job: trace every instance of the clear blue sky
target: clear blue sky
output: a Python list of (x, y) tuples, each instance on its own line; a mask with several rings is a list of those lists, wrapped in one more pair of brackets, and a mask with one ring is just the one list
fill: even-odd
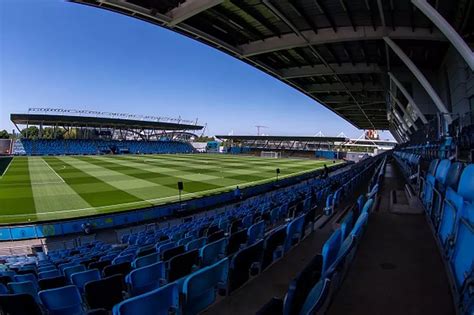
[[(208, 134), (256, 134), (255, 124), (269, 126), (262, 132), (273, 135), (314, 135), (320, 130), (326, 135), (336, 135), (342, 131), (348, 136), (358, 137), (362, 132), (306, 96), (273, 78), (223, 53), (193, 40), (145, 22), (115, 13), (59, 0), (0, 0), (0, 129), (13, 129), (9, 116), (11, 112), (26, 112), (29, 107), (53, 107), (97, 110), (163, 116), (180, 116), (184, 119), (195, 119), (208, 124)], [(392, 137), (384, 133), (383, 138)]]

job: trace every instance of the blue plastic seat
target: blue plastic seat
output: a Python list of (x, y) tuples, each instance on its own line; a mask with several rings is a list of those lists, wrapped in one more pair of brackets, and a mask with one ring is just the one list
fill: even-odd
[(157, 262), (161, 259), (160, 258), (159, 254), (155, 252), (142, 257), (137, 258), (132, 262), (132, 266), (133, 268), (137, 268), (144, 267)]
[[(459, 221), (454, 248), (450, 260), (450, 264), (458, 290), (462, 288), (468, 278), (473, 276), (474, 269), (474, 224), (465, 218), (461, 218)], [(471, 206), (471, 211), (474, 211), (474, 207)]]
[(39, 279), (53, 278), (56, 277), (61, 276), (61, 275), (60, 271), (56, 269), (57, 270), (52, 270), (39, 273), (38, 276)]
[(290, 250), (292, 246), (299, 242), (301, 239), (303, 235), (304, 219), (305, 219), (303, 215), (296, 218), (287, 225), (287, 236), (285, 242), (284, 248), (284, 252), (286, 252)]
[(14, 281), (17, 282), (31, 281), (37, 288), (38, 284), (38, 281), (35, 275), (30, 273), (26, 274), (16, 275), (14, 277)]
[(258, 240), (263, 239), (265, 230), (265, 222), (262, 220), (250, 226), (247, 231), (248, 238), (247, 239), (247, 245), (251, 245), (258, 241)]
[(341, 221), (340, 223), (342, 236), (341, 237), (343, 242), (347, 237), (348, 237), (353, 227), (354, 213), (352, 210), (348, 212)]
[(353, 230), (352, 228), (351, 235), (358, 241), (359, 241), (367, 225), (368, 219), (368, 214), (366, 211), (365, 213), (361, 213), (359, 217), (354, 225)]
[(169, 315), (171, 311), (177, 312), (179, 309), (179, 292), (177, 283), (172, 283), (165, 286), (135, 297), (126, 300), (114, 306), (113, 311), (113, 315)]
[(190, 242), (186, 245), (186, 249), (187, 251), (197, 249), (199, 249), (205, 245), (206, 245), (207, 241), (207, 237), (203, 237), (196, 239)]
[(217, 290), (226, 286), (229, 268), (229, 262), (228, 258), (225, 258), (210, 266), (201, 269), (186, 278), (183, 285), (184, 305), (183, 304), (184, 314), (197, 314), (213, 303), (216, 298)]
[(368, 199), (364, 205), (363, 210), (362, 208), (362, 213), (367, 212), (365, 213), (370, 213), (372, 209), (374, 201), (375, 200), (371, 198), (369, 199)]
[(9, 293), (9, 289), (2, 283), (0, 283), (0, 295), (7, 294)]
[(83, 265), (77, 265), (69, 267), (68, 267), (63, 270), (64, 275), (68, 281), (70, 281), (71, 275), (75, 273), (81, 272), (86, 270), (85, 266)]
[(37, 292), (38, 294), (38, 289), (37, 284), (36, 284), (31, 281), (24, 281), (22, 282), (14, 282), (8, 283), (8, 287), (11, 293), (16, 294), (23, 294), (21, 293), (30, 294), (38, 303), (38, 297)]
[(83, 308), (82, 299), (78, 288), (74, 285), (67, 286), (41, 291), (38, 294), (41, 301), (48, 313), (52, 315), (82, 315), (86, 313)]
[(299, 314), (304, 315), (317, 314), (324, 306), (329, 294), (330, 284), (331, 280), (327, 279), (322, 279), (312, 288), (307, 297), (303, 305)]
[(341, 241), (342, 235), (340, 229), (336, 229), (338, 230), (334, 231), (327, 241), (325, 243), (322, 250), (323, 262), (322, 270), (322, 274), (324, 275), (329, 272), (331, 272), (330, 268), (336, 260), (338, 255), (339, 250), (341, 246)]
[(223, 238), (212, 243), (206, 245), (200, 249), (201, 265), (202, 266), (208, 266), (213, 264), (221, 259), (226, 252), (227, 243), (227, 239)]
[(135, 258), (135, 254), (133, 253), (129, 253), (131, 254), (128, 254), (121, 256), (120, 255), (116, 257), (112, 260), (112, 264), (115, 265), (120, 264), (125, 262), (129, 262), (131, 263), (134, 259)]
[(163, 262), (158, 262), (147, 266), (138, 268), (132, 271), (125, 277), (125, 281), (129, 287), (130, 294), (134, 296), (145, 293), (160, 287), (166, 276), (165, 271), (165, 266)]
[(91, 281), (99, 280), (101, 279), (101, 275), (99, 270), (97, 269), (90, 269), (92, 270), (88, 270), (81, 272), (72, 274), (71, 277), (71, 283), (77, 286), (80, 291), (80, 292), (84, 292), (84, 288), (85, 284)]

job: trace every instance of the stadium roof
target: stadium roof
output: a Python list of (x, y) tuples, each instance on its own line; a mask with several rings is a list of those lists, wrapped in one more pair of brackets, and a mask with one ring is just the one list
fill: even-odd
[[(390, 129), (387, 106), (387, 71), (407, 64), (394, 54), (394, 49), (389, 47), (388, 40), (393, 40), (408, 55), (412, 62), (422, 69), (437, 67), (441, 64), (449, 46), (448, 38), (412, 3), (426, 0), (277, 0), (130, 0), (69, 0), (73, 2), (94, 6), (128, 15), (178, 32), (221, 50), (275, 77), (317, 101), (361, 129)], [(464, 1), (438, 0), (430, 1), (436, 10), (464, 38), (472, 37), (474, 20), (469, 12), (470, 8)]]
[(247, 140), (278, 141), (289, 141), (312, 142), (343, 142), (349, 139), (342, 137), (327, 137), (305, 136), (265, 136), (243, 135), (216, 135), (216, 137), (220, 139), (233, 140)]
[(57, 125), (64, 126), (108, 128), (121, 128), (139, 129), (172, 130), (199, 130), (203, 129), (203, 126), (187, 124), (140, 120), (115, 118), (97, 117), (78, 116), (70, 115), (58, 115), (36, 114), (11, 114), (11, 121), (16, 124), (21, 124), (53, 126)]

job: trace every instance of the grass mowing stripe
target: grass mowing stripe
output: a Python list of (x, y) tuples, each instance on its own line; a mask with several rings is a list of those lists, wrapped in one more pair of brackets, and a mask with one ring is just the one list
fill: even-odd
[(116, 204), (126, 203), (140, 201), (140, 199), (124, 191), (118, 189), (106, 182), (88, 174), (73, 165), (74, 164), (67, 163), (56, 157), (54, 157), (47, 161), (49, 164), (66, 182), (77, 193), (89, 204), (96, 207), (110, 205), (112, 202)]
[(31, 215), (31, 220), (34, 220), (36, 211), (34, 202), (29, 173), (28, 159), (21, 157), (22, 158), (15, 157), (11, 162), (8, 170), (0, 180), (0, 223), (7, 220), (1, 216), (23, 213), (27, 215)]

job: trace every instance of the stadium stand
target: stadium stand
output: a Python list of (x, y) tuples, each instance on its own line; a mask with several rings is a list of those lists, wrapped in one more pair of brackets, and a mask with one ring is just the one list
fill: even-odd
[(14, 146), (14, 154), (19, 155), (90, 155), (114, 153), (115, 154), (127, 153), (138, 154), (153, 154), (186, 153), (193, 153), (194, 149), (189, 143), (177, 141), (143, 141), (121, 140), (37, 140), (21, 139), (22, 146)]
[[(1, 275), (7, 278), (3, 296), (13, 297), (19, 292), (33, 297), (32, 307), (39, 305), (51, 314), (82, 314), (113, 309), (113, 314), (153, 314), (175, 310), (184, 314), (196, 314), (214, 304), (218, 295), (229, 296), (248, 282), (257, 279), (262, 272), (290, 253), (304, 237), (311, 235), (313, 228), (306, 231), (316, 220), (314, 208), (325, 203), (331, 210), (330, 216), (335, 216), (342, 199), (350, 196), (366, 176), (382, 172), (385, 158), (379, 157), (342, 168), (327, 178), (313, 178), (309, 184), (300, 184), (261, 196), (240, 205), (212, 215), (202, 216), (165, 228), (153, 228), (121, 236), (121, 244), (110, 244), (99, 241), (90, 241), (72, 249), (49, 251), (47, 255), (2, 257)], [(365, 226), (369, 207), (364, 207), (358, 217), (345, 216), (343, 223), (326, 242), (321, 255), (314, 258), (321, 271), (298, 292), (294, 300), (306, 302), (299, 305), (312, 310), (322, 307), (326, 298), (328, 285), (335, 283), (349, 255)], [(8, 309), (10, 303), (1, 298), (0, 308)], [(20, 276), (20, 270), (26, 269), (32, 271), (26, 276)], [(371, 187), (378, 186), (377, 175), (371, 182)], [(282, 304), (284, 308), (291, 308), (289, 300)]]

